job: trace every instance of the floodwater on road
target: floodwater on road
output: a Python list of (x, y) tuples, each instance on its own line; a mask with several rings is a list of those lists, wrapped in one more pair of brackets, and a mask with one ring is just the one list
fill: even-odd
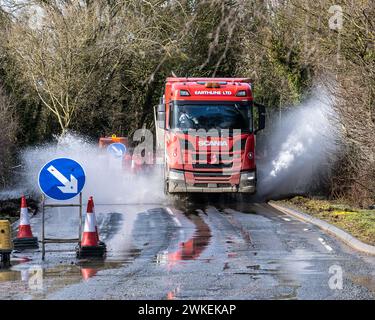
[[(0, 269), (0, 299), (7, 299), (374, 299), (375, 258), (359, 254), (315, 227), (287, 216), (263, 203), (249, 203), (212, 196), (210, 198), (186, 199), (163, 204), (110, 205), (97, 203), (95, 207), (101, 240), (106, 242), (108, 251), (105, 259), (76, 259), (74, 249), (76, 244), (47, 244), (46, 260), (42, 262), (40, 249), (12, 253), (11, 268)], [(78, 235), (78, 214), (74, 210), (65, 208), (47, 210), (46, 221), (47, 236), (71, 238)], [(32, 218), (32, 225), (35, 235), (40, 235), (40, 215)]]

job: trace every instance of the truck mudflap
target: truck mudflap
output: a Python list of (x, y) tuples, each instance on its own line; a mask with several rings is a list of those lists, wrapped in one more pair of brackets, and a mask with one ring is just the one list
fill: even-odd
[(240, 182), (239, 184), (229, 185), (223, 185), (219, 180), (218, 182), (212, 181), (208, 183), (198, 183), (190, 184), (186, 182), (185, 176), (183, 171), (171, 170), (168, 175), (167, 182), (167, 189), (168, 193), (193, 193), (197, 192), (202, 193), (247, 193), (254, 194), (256, 191), (256, 171), (241, 172)]

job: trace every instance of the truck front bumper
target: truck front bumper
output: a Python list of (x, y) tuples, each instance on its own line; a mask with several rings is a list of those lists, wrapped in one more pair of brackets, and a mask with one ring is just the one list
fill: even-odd
[(221, 183), (209, 182), (211, 183), (203, 184), (201, 183), (196, 185), (186, 183), (184, 173), (183, 171), (171, 170), (168, 176), (168, 193), (224, 193), (226, 192), (231, 193), (255, 193), (256, 189), (256, 171), (249, 171), (241, 173), (240, 182), (239, 184), (226, 186), (221, 186)]

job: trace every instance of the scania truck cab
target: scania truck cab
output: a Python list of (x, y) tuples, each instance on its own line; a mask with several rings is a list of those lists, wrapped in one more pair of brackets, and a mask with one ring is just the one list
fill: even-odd
[(155, 111), (157, 150), (157, 154), (161, 155), (164, 170), (164, 184), (166, 193), (226, 192), (255, 193), (257, 180), (255, 154), (255, 134), (265, 126), (265, 107), (253, 102), (252, 86), (249, 78), (182, 78), (172, 77), (166, 79), (165, 93)]

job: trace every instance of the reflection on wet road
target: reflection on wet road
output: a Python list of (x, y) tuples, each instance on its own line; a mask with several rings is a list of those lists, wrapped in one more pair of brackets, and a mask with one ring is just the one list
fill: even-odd
[(158, 263), (166, 263), (170, 267), (178, 263), (185, 261), (198, 259), (202, 253), (209, 244), (211, 236), (211, 232), (209, 227), (203, 219), (197, 215), (193, 214), (188, 214), (187, 218), (194, 224), (195, 230), (191, 237), (186, 240), (181, 240), (177, 245), (177, 249), (167, 253), (157, 255)]
[[(360, 255), (314, 227), (283, 215), (265, 204), (252, 204), (224, 199), (188, 199), (174, 202), (167, 205), (95, 205), (101, 238), (107, 243), (108, 251), (106, 260), (76, 260), (73, 244), (49, 245), (46, 262), (42, 263), (39, 251), (31, 251), (13, 254), (11, 268), (0, 270), (0, 299), (354, 299), (373, 299), (375, 294), (373, 285), (375, 258)], [(47, 229), (49, 234), (70, 237), (77, 226), (76, 213), (61, 210), (49, 213)], [(332, 286), (331, 277), (336, 275), (341, 269), (342, 289)], [(37, 232), (40, 221), (37, 216), (32, 222)], [(323, 239), (333, 249), (329, 252), (319, 239)]]

